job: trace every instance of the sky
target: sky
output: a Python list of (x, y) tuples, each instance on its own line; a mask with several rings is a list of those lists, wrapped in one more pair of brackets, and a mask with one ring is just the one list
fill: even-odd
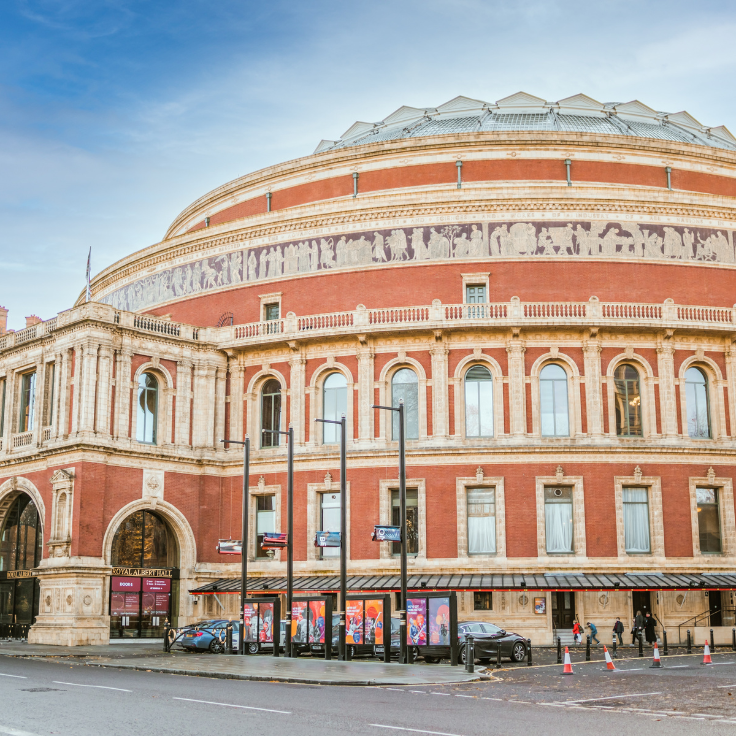
[(307, 2), (232, 0), (1, 0), (0, 15), (0, 304), (10, 310), (8, 327), (20, 330), (31, 313), (47, 320), (71, 306), (84, 288), (87, 255), (91, 246), (93, 275), (128, 254), (159, 241), (180, 211), (208, 191), (247, 172), (312, 153), (321, 138), (338, 139), (355, 120), (379, 121), (402, 105), (433, 108), (460, 94), (492, 102), (520, 90), (554, 101), (581, 92), (603, 102), (639, 99), (659, 111), (688, 111), (705, 125), (725, 125), (736, 134), (736, 2), (732, 0), (525, 0), (374, 0), (358, 3), (311, 0)]

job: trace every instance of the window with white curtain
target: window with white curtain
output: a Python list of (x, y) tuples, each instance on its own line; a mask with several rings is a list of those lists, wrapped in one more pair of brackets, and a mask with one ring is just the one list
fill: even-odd
[(489, 370), (483, 366), (477, 365), (470, 368), (465, 375), (465, 413), (466, 437), (493, 437), (493, 387), (492, 376)]
[(708, 389), (706, 377), (698, 367), (692, 367), (687, 370), (685, 375), (686, 395), (687, 425), (688, 433), (691, 438), (705, 439), (711, 436), (709, 420), (708, 401)]
[(467, 496), (467, 511), (468, 555), (494, 554), (496, 550), (495, 499), (495, 488), (479, 488), (477, 489), (468, 489)]
[(539, 383), (540, 387), (540, 400), (541, 432), (543, 436), (569, 436), (567, 373), (559, 364), (549, 364), (544, 367), (540, 373)]
[(647, 553), (651, 551), (650, 538), (648, 488), (624, 488), (622, 492), (624, 526), (625, 544), (625, 551), (630, 554)]
[[(408, 368), (401, 368), (392, 377), (392, 407), (398, 408), (400, 400), (404, 402), (405, 439), (419, 439), (419, 416), (418, 379), (416, 373)], [(393, 416), (392, 427), (392, 439), (399, 440), (399, 412), (391, 412)]]
[[(340, 422), (343, 414), (347, 415), (347, 381), (343, 373), (333, 372), (325, 379), (323, 389), (323, 419)], [(323, 444), (335, 444), (340, 442), (340, 434), (341, 430), (340, 425), (323, 423)]]
[(545, 492), (545, 516), (546, 552), (552, 554), (573, 553), (573, 510), (572, 487), (546, 487)]
[[(341, 532), (341, 493), (320, 493), (320, 508), (321, 522), (319, 530), (322, 531)], [(321, 558), (339, 557), (341, 550), (337, 547), (326, 547), (321, 549)]]

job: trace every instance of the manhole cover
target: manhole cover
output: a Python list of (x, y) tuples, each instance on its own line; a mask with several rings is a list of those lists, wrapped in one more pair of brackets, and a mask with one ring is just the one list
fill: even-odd
[(61, 691), (65, 691), (62, 689), (50, 688), (40, 687), (35, 688), (22, 689), (22, 691), (29, 692), (44, 692)]

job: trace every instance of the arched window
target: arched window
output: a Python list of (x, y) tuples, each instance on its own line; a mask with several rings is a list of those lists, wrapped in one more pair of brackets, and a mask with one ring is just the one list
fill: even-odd
[(630, 365), (621, 365), (616, 368), (614, 376), (616, 398), (616, 422), (617, 436), (642, 436), (640, 379), (637, 370)]
[[(393, 375), (392, 382), (392, 406), (398, 408), (400, 399), (404, 400), (405, 439), (419, 439), (419, 415), (418, 380), (415, 372), (408, 368), (402, 368)], [(398, 412), (392, 412), (393, 416), (392, 429), (392, 439), (399, 440), (399, 417)]]
[[(347, 414), (347, 381), (343, 373), (333, 372), (325, 379), (323, 389), (323, 418), (334, 421), (340, 421), (343, 414)], [(323, 443), (332, 444), (340, 442), (340, 429), (338, 425), (324, 423), (323, 428)]]
[(567, 373), (559, 364), (548, 364), (541, 370), (539, 379), (540, 395), (541, 432), (543, 436), (569, 436), (568, 396), (567, 381)]
[(138, 391), (138, 404), (136, 434), (137, 442), (155, 444), (157, 440), (158, 398), (158, 381), (151, 373), (142, 373), (139, 378)]
[[(281, 387), (279, 382), (275, 379), (269, 379), (264, 385), (261, 394), (261, 430), (280, 430), (281, 396)], [(269, 431), (261, 432), (261, 447), (265, 448), (278, 447), (280, 443), (280, 435)]]
[(489, 370), (483, 366), (476, 365), (470, 368), (465, 375), (465, 424), (467, 437), (493, 437), (493, 387), (492, 376)]
[(34, 568), (40, 563), (42, 556), (42, 539), (43, 531), (37, 507), (31, 497), (26, 494), (21, 494), (13, 502), (7, 512), (0, 533), (0, 571), (17, 570), (28, 570)]
[(689, 437), (694, 438), (707, 438), (711, 437), (709, 418), (707, 379), (702, 371), (696, 367), (691, 367), (685, 373), (686, 393), (687, 426)]
[(176, 567), (178, 564), (176, 544), (167, 525), (156, 513), (143, 509), (128, 516), (119, 526), (113, 539), (111, 564), (115, 566), (141, 568), (159, 568)]

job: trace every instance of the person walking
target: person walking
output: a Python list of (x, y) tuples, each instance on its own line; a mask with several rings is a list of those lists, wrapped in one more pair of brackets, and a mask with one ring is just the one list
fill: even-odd
[(623, 646), (623, 636), (624, 628), (623, 624), (618, 616), (616, 620), (613, 627), (614, 639), (616, 636), (618, 637), (619, 645)]
[(590, 630), (591, 643), (594, 642), (600, 646), (600, 642), (597, 637), (597, 627), (591, 622), (587, 622), (587, 625)]
[(633, 647), (637, 644), (638, 638), (644, 626), (644, 618), (639, 609), (636, 614), (631, 632), (632, 634), (632, 642), (630, 646)]
[(657, 636), (655, 630), (656, 625), (656, 621), (652, 615), (648, 611), (645, 618), (644, 625), (645, 637), (648, 644), (653, 645), (657, 640)]
[(574, 638), (575, 644), (578, 645), (580, 644), (582, 636), (582, 629), (578, 621), (576, 620), (573, 625), (572, 631)]

